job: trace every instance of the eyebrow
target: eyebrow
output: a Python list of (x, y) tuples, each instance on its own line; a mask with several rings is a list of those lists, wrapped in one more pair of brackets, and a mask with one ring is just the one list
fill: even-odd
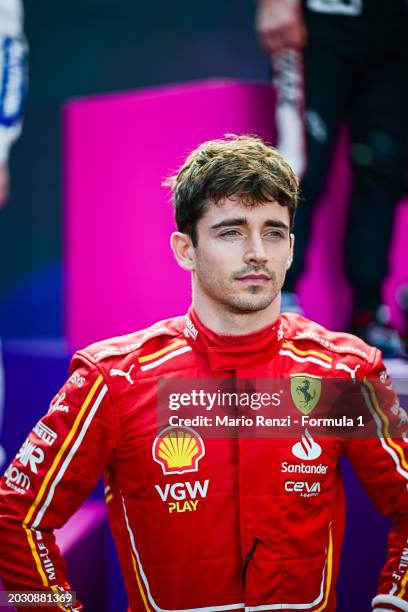
[[(211, 226), (210, 229), (217, 229), (225, 227), (237, 226), (241, 226), (248, 225), (248, 220), (244, 216), (239, 218), (234, 218), (226, 219), (222, 221)], [(268, 227), (279, 228), (289, 230), (289, 225), (280, 220), (274, 219), (267, 219), (263, 225)]]

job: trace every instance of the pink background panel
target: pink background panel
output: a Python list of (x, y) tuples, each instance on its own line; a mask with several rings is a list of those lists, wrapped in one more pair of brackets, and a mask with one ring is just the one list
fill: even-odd
[(126, 333), (148, 325), (156, 320), (184, 312), (190, 301), (190, 281), (188, 273), (179, 269), (169, 248), (169, 235), (175, 229), (169, 191), (161, 186), (164, 177), (175, 172), (189, 152), (205, 140), (222, 137), (226, 133), (255, 133), (272, 140), (272, 92), (263, 86), (221, 81), (211, 81), (126, 94), (113, 95), (70, 102), (65, 109), (65, 200), (66, 204), (65, 261), (65, 307), (66, 335), (71, 346), (76, 347), (106, 336)]
[[(215, 80), (78, 100), (67, 103), (64, 116), (65, 136), (65, 326), (68, 343), (75, 348), (104, 337), (125, 333), (144, 327), (159, 319), (185, 312), (190, 300), (189, 274), (179, 269), (169, 248), (169, 236), (174, 227), (168, 190), (161, 186), (163, 178), (176, 171), (189, 151), (205, 140), (221, 137), (226, 133), (254, 133), (274, 142), (273, 95), (269, 86), (222, 80)], [(308, 316), (334, 328), (343, 327), (351, 304), (340, 256), (348, 180), (343, 144), (337, 151), (338, 157), (326, 197), (322, 200), (313, 230), (312, 246), (308, 259), (308, 270), (301, 283), (301, 296)], [(392, 261), (392, 273), (387, 284), (387, 298), (392, 306), (394, 319), (401, 323), (401, 316), (396, 307), (393, 295), (396, 286), (408, 278), (406, 265), (408, 246), (406, 242), (408, 211), (406, 206), (399, 209)]]

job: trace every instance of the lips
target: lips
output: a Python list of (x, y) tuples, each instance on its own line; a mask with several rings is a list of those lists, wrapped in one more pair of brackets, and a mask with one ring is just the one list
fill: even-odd
[(238, 278), (237, 280), (241, 281), (252, 282), (265, 282), (270, 280), (270, 279), (267, 275), (263, 274), (250, 274)]

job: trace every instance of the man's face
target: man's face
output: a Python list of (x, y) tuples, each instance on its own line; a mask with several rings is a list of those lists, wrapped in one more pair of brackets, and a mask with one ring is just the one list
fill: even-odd
[(256, 312), (267, 308), (279, 294), (284, 281), (287, 268), (292, 258), (293, 238), (290, 233), (289, 209), (274, 202), (268, 202), (252, 208), (245, 207), (237, 197), (225, 199), (216, 206), (212, 204), (197, 224), (198, 245), (193, 251), (193, 280), (196, 290), (203, 293), (214, 302), (228, 308), (231, 312), (242, 313)]

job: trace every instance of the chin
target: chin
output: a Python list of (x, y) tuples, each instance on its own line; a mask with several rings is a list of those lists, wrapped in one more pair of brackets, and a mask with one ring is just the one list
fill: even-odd
[(232, 299), (227, 302), (233, 312), (242, 314), (247, 313), (251, 313), (260, 311), (264, 310), (269, 307), (276, 297), (277, 296), (271, 296), (257, 299), (241, 298)]

